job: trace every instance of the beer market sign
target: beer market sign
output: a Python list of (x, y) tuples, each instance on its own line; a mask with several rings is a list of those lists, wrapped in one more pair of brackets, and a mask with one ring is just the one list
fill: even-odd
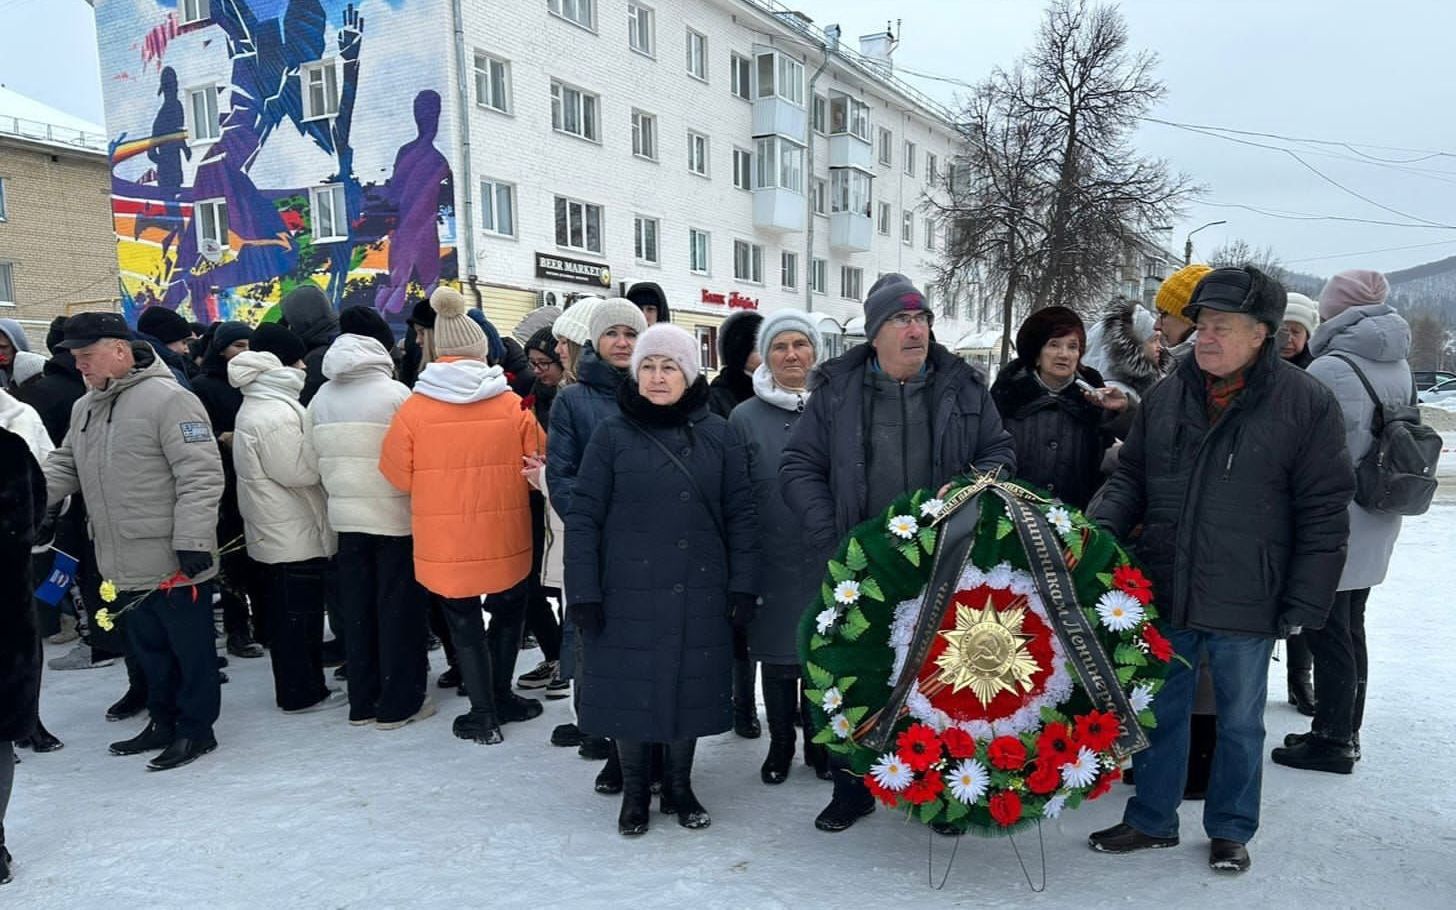
[(610, 268), (605, 264), (556, 255), (537, 252), (536, 257), (536, 277), (541, 278), (604, 287), (609, 287), (612, 279)]

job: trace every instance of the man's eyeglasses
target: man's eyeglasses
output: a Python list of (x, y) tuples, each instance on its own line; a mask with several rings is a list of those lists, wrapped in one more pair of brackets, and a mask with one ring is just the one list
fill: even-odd
[(928, 327), (933, 324), (933, 314), (926, 311), (903, 311), (891, 317), (887, 321), (898, 329), (907, 329), (914, 325)]
[(554, 361), (547, 359), (540, 359), (530, 358), (529, 365), (532, 370), (539, 372), (543, 372), (554, 366)]

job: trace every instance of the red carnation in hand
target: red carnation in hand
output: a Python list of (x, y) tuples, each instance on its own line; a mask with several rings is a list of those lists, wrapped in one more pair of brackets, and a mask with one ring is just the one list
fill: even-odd
[(993, 819), (1001, 826), (1008, 827), (1014, 824), (1021, 818), (1022, 806), (1020, 799), (1013, 791), (1003, 791), (992, 796), (989, 801), (989, 811)]
[(1079, 745), (1084, 746), (1095, 752), (1101, 752), (1110, 748), (1116, 740), (1119, 733), (1119, 723), (1116, 717), (1111, 714), (1094, 710), (1076, 718), (1076, 738)]
[(1049, 761), (1039, 761), (1036, 770), (1026, 778), (1027, 787), (1034, 793), (1040, 795), (1046, 795), (1055, 791), (1061, 785), (1061, 776), (1057, 765)]
[(993, 740), (988, 747), (988, 756), (993, 766), (1001, 770), (1012, 771), (1023, 767), (1027, 759), (1027, 749), (1017, 737), (1003, 736)]
[(1113, 583), (1116, 588), (1137, 599), (1140, 604), (1145, 605), (1151, 602), (1153, 594), (1151, 583), (1141, 571), (1129, 564), (1115, 569), (1113, 575)]
[(1105, 773), (1099, 778), (1094, 787), (1087, 795), (1087, 800), (1094, 800), (1110, 791), (1112, 784), (1121, 779), (1121, 771), (1116, 767)]
[(975, 756), (976, 746), (973, 737), (963, 729), (956, 727), (949, 727), (941, 735), (942, 744), (951, 757), (957, 759), (965, 759)]
[(525, 411), (533, 408), (536, 403), (536, 396), (532, 393), (522, 398), (520, 404), (521, 410)]
[(872, 774), (867, 774), (862, 777), (867, 789), (873, 797), (888, 807), (895, 808), (898, 804), (899, 794), (881, 786)]
[(901, 733), (896, 740), (899, 757), (917, 773), (926, 771), (933, 763), (941, 758), (941, 742), (931, 727), (922, 723), (916, 723)]
[(1058, 769), (1074, 759), (1077, 753), (1070, 730), (1064, 723), (1050, 723), (1045, 726), (1038, 739), (1036, 747), (1040, 763)]
[(911, 783), (906, 789), (903, 794), (906, 801), (914, 805), (921, 805), (935, 800), (944, 790), (944, 781), (938, 773), (928, 772), (921, 778)]
[(1173, 657), (1173, 649), (1170, 641), (1159, 632), (1152, 624), (1148, 623), (1144, 627), (1142, 632), (1143, 640), (1147, 645), (1152, 656), (1161, 662), (1168, 662)]

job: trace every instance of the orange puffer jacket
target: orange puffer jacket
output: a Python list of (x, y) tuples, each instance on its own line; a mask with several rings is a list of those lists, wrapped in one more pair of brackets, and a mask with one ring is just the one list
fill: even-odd
[(409, 398), (398, 408), (383, 442), (379, 469), (391, 484), (410, 495), (416, 579), (427, 589), (448, 598), (503, 592), (518, 583), (532, 571), (532, 542), (527, 480), (522, 476), (523, 455), (544, 453), (546, 438), (530, 409), (521, 409), (521, 399), (509, 389), (502, 369), (473, 360), (446, 358), (426, 366)]

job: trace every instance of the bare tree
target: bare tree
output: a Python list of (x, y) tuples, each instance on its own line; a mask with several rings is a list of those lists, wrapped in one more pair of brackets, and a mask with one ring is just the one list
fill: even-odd
[(1282, 265), (1271, 247), (1256, 248), (1240, 237), (1225, 242), (1211, 251), (1206, 264), (1216, 268), (1253, 266), (1276, 280), (1287, 284), (1287, 279), (1290, 273)]
[(1406, 313), (1412, 340), (1408, 359), (1411, 367), (1418, 370), (1436, 370), (1444, 368), (1448, 361), (1447, 352), (1450, 344), (1451, 334), (1438, 314), (1430, 309), (1421, 309)]

